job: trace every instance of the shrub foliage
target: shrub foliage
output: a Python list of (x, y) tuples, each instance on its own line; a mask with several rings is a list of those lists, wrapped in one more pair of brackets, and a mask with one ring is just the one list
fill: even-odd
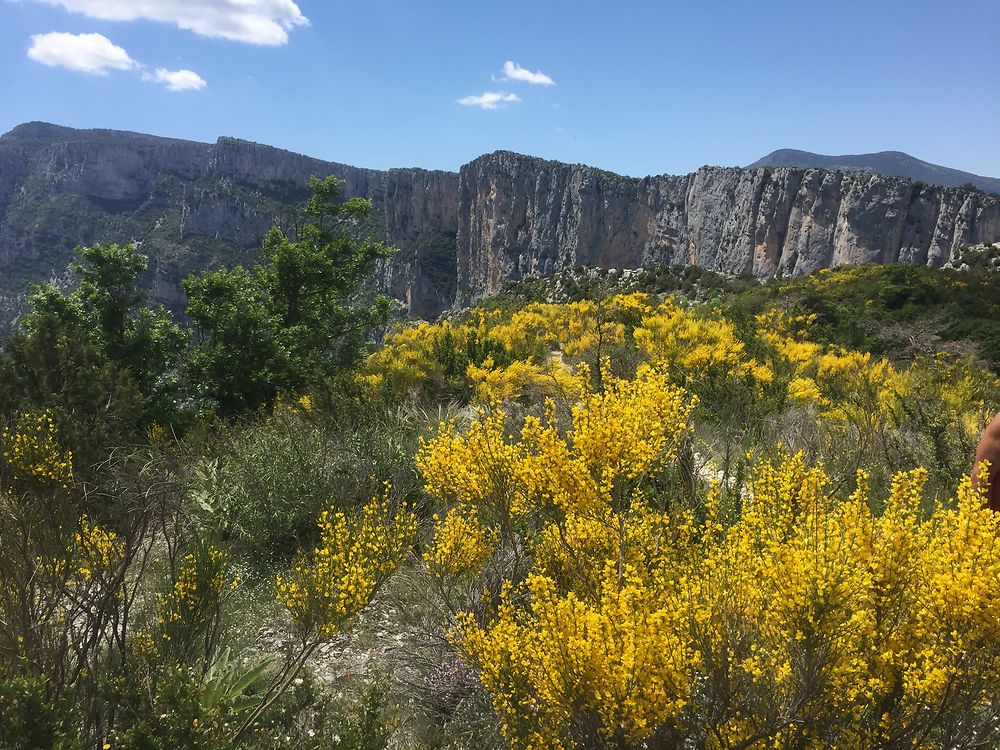
[(388, 308), (363, 296), (363, 284), (387, 249), (365, 237), (370, 205), (340, 198), (335, 180), (316, 181), (302, 228), (269, 233), (260, 263), (188, 280), (190, 329), (145, 305), (136, 282), (146, 263), (132, 246), (81, 249), (74, 290), (36, 289), (33, 310), (0, 355), (0, 742), (4, 748), (499, 748), (970, 748), (1000, 744), (1000, 522), (967, 477), (977, 436), (1000, 405), (989, 330), (976, 327), (994, 313), (992, 267), (943, 272), (899, 267), (845, 269), (763, 285), (673, 268), (555, 280), (557, 295), (537, 281), (442, 321), (399, 325), (375, 348), (366, 338)]

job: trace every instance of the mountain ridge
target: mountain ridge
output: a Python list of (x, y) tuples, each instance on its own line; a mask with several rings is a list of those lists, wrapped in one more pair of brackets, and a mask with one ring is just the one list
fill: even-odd
[(505, 282), (529, 276), (547, 276), (562, 268), (579, 264), (623, 268), (660, 264), (697, 265), (711, 270), (766, 278), (777, 273), (799, 275), (834, 265), (897, 262), (938, 267), (949, 261), (961, 246), (1000, 240), (1000, 200), (972, 191), (920, 184), (904, 178), (820, 169), (703, 167), (688, 175), (627, 178), (596, 170), (499, 152), (472, 161), (461, 170), (458, 248), (458, 303), (464, 305), (501, 290)]
[(1000, 195), (1000, 179), (980, 175), (924, 161), (901, 151), (884, 151), (861, 154), (827, 155), (795, 149), (778, 149), (750, 164), (745, 168), (775, 167), (819, 168), (844, 171), (864, 171), (889, 176), (903, 177), (946, 187), (957, 187), (970, 184), (987, 193)]
[(275, 224), (293, 231), (308, 193), (307, 177), (333, 175), (344, 181), (345, 195), (369, 198), (374, 205), (368, 230), (401, 251), (379, 268), (376, 287), (398, 299), (409, 315), (431, 319), (450, 307), (477, 301), (526, 276), (546, 276), (577, 264), (631, 269), (654, 264), (698, 265), (714, 271), (766, 278), (777, 273), (796, 275), (831, 266), (868, 262), (897, 262), (940, 267), (962, 246), (1000, 241), (1000, 200), (975, 191), (943, 187), (865, 172), (783, 167), (704, 167), (689, 174), (636, 177), (499, 150), (470, 161), (456, 173), (412, 168), (376, 170), (320, 160), (279, 148), (224, 136), (208, 143), (102, 129), (82, 130), (29, 122), (0, 137), (0, 309), (14, 309), (27, 283), (63, 275), (75, 246), (104, 242), (135, 242), (151, 260), (143, 282), (154, 298), (180, 311), (184, 304), (178, 280), (195, 271), (253, 260), (268, 229)]

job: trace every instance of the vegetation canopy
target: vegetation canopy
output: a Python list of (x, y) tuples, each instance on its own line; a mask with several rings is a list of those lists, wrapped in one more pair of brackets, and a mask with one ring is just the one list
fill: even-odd
[(0, 356), (0, 746), (6, 749), (473, 748), (519, 749), (984, 748), (1000, 744), (1000, 524), (968, 477), (977, 438), (1000, 404), (990, 339), (961, 319), (988, 319), (996, 299), (992, 271), (858, 267), (760, 285), (681, 268), (528, 282), (498, 298), (435, 322), (400, 323), (375, 347), (365, 338), (389, 312), (385, 300), (365, 298), (364, 284), (388, 249), (364, 237), (369, 203), (341, 199), (336, 181), (315, 180), (303, 227), (269, 232), (259, 263), (190, 277), (187, 326), (145, 303), (137, 282), (146, 264), (134, 246), (82, 248), (72, 292), (45, 285), (33, 292), (33, 309)]
[(262, 260), (249, 269), (241, 267), (207, 273), (187, 279), (183, 284), (189, 299), (187, 311), (195, 326), (195, 345), (187, 363), (188, 375), (198, 394), (213, 399), (224, 414), (270, 402), (280, 391), (297, 391), (320, 381), (359, 358), (366, 331), (388, 317), (389, 300), (382, 296), (365, 306), (353, 299), (361, 283), (373, 273), (375, 260), (389, 257), (392, 250), (370, 239), (354, 237), (371, 210), (370, 202), (358, 197), (340, 201), (341, 187), (335, 177), (309, 180), (313, 194), (306, 207), (307, 220), (294, 240), (276, 226), (265, 237)]

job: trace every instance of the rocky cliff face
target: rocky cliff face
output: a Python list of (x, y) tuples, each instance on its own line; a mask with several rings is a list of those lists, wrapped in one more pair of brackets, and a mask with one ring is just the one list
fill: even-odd
[(113, 131), (82, 131), (31, 122), (0, 137), (0, 268), (0, 294), (10, 296), (22, 291), (26, 283), (59, 274), (71, 259), (73, 247), (94, 242), (141, 242), (152, 263), (146, 282), (159, 300), (178, 308), (183, 304), (177, 282), (193, 270), (251, 259), (271, 225), (291, 226), (308, 193), (308, 176), (334, 175), (344, 181), (346, 195), (367, 197), (373, 201), (372, 230), (402, 251), (379, 271), (385, 288), (407, 304), (412, 314), (434, 317), (450, 304), (454, 296), (454, 270), (443, 279), (438, 267), (442, 258), (426, 251), (427, 238), (451, 237), (450, 268), (454, 268), (454, 240), (457, 230), (457, 174), (411, 169), (380, 171), (321, 161), (275, 148), (229, 138), (206, 144)]
[(801, 274), (839, 264), (896, 261), (940, 267), (964, 244), (1000, 242), (1000, 200), (978, 192), (932, 186), (877, 174), (783, 167), (745, 169), (705, 167), (690, 175), (629, 178), (590, 168), (499, 152), (472, 161), (457, 174), (414, 169), (370, 170), (315, 159), (229, 137), (207, 144), (113, 131), (81, 131), (33, 122), (0, 137), (0, 311), (17, 307), (9, 301), (28, 283), (63, 274), (76, 245), (98, 242), (140, 242), (152, 265), (145, 281), (158, 299), (178, 309), (184, 306), (178, 281), (192, 271), (251, 259), (271, 225), (292, 226), (308, 192), (307, 177), (335, 175), (344, 181), (346, 195), (370, 197), (374, 207), (371, 230), (401, 250), (378, 270), (377, 285), (400, 300), (412, 316), (432, 318), (455, 303), (466, 304), (499, 291), (508, 281), (580, 264), (617, 268), (636, 268), (653, 263), (694, 264), (718, 271), (766, 278), (776, 273)]
[(721, 272), (768, 277), (777, 273), (802, 274), (838, 264), (900, 262), (942, 266), (960, 246), (1000, 240), (1000, 200), (972, 191), (922, 185), (903, 179), (866, 173), (787, 168), (744, 169), (705, 167), (690, 175), (630, 179), (593, 169), (498, 152), (474, 161), (462, 168), (459, 181), (458, 264), (458, 302), (465, 304), (498, 291), (506, 281), (532, 274), (547, 275), (559, 268), (577, 264), (630, 268), (652, 263), (693, 264)]
[(383, 268), (382, 288), (402, 302), (413, 317), (433, 318), (452, 305), (455, 299), (457, 270), (455, 246), (458, 223), (458, 174), (406, 169), (388, 171), (382, 201), (387, 238), (401, 250)]

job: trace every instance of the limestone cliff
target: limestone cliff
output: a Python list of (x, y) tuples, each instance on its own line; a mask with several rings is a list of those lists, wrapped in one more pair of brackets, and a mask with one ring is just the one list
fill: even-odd
[(78, 130), (31, 122), (0, 137), (0, 317), (28, 282), (63, 276), (75, 245), (99, 242), (139, 242), (152, 263), (144, 282), (158, 299), (180, 310), (184, 305), (178, 281), (192, 271), (250, 260), (272, 224), (293, 228), (306, 196), (309, 175), (335, 175), (344, 181), (347, 195), (371, 198), (374, 208), (370, 229), (401, 250), (378, 271), (377, 285), (400, 300), (412, 316), (432, 318), (455, 303), (466, 304), (500, 290), (506, 282), (579, 264), (634, 269), (653, 263), (694, 264), (718, 271), (766, 278), (776, 273), (799, 274), (846, 263), (899, 261), (940, 267), (963, 245), (1000, 241), (1000, 199), (975, 191), (941, 187), (869, 173), (783, 167), (746, 169), (705, 167), (690, 175), (629, 178), (594, 169), (501, 152), (480, 157), (454, 173), (414, 169), (370, 170), (324, 161), (228, 137), (209, 144), (107, 130)]
[(275, 148), (226, 137), (208, 144), (106, 130), (78, 130), (31, 122), (0, 137), (0, 269), (0, 295), (9, 297), (23, 291), (26, 283), (62, 273), (76, 245), (98, 242), (140, 242), (152, 263), (146, 282), (156, 298), (176, 308), (183, 306), (178, 281), (193, 270), (251, 259), (271, 225), (293, 226), (308, 192), (307, 177), (335, 175), (344, 181), (346, 195), (371, 198), (374, 207), (371, 230), (402, 251), (379, 272), (387, 289), (407, 304), (413, 314), (434, 317), (450, 304), (454, 296), (454, 270), (441, 278), (442, 253), (427, 253), (427, 238), (449, 238), (444, 251), (444, 264), (453, 269), (457, 210), (457, 174), (414, 169), (370, 170), (314, 159)]
[(747, 169), (706, 167), (686, 176), (662, 176), (632, 179), (587, 167), (550, 162), (502, 151), (479, 158), (462, 168), (459, 181), (458, 264), (458, 300), (462, 305), (498, 291), (506, 281), (529, 275), (549, 275), (556, 269), (577, 264), (630, 268), (652, 263), (692, 264), (727, 273), (768, 277), (778, 272), (795, 275), (841, 264), (896, 261), (941, 267), (961, 245), (1000, 241), (1000, 200), (975, 191), (924, 185), (905, 179), (864, 173), (788, 168)]

